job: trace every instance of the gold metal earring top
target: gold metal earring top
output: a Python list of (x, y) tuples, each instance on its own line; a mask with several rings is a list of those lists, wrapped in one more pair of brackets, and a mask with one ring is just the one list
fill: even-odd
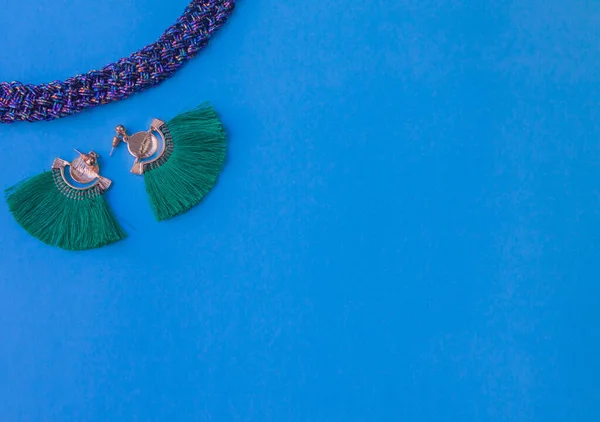
[(74, 150), (80, 155), (71, 162), (71, 176), (76, 181), (84, 184), (89, 183), (98, 178), (100, 170), (97, 161), (99, 156), (94, 150), (86, 154), (79, 151)]
[[(124, 125), (119, 125), (115, 127), (116, 135), (113, 139), (112, 144), (111, 156), (114, 150), (121, 142), (125, 142), (131, 155), (136, 158), (131, 172), (135, 174), (143, 174), (145, 165), (149, 164), (159, 159), (164, 153), (166, 147), (165, 136), (162, 130), (166, 123), (158, 119), (153, 119), (149, 129), (145, 131), (135, 133), (132, 135), (128, 135)], [(162, 145), (156, 135), (159, 134), (163, 140)]]
[[(100, 171), (98, 163), (99, 154), (92, 150), (88, 154), (75, 150), (80, 155), (71, 162), (58, 158), (54, 162), (52, 168), (60, 170), (63, 179), (67, 185), (77, 190), (86, 190), (98, 185), (103, 192), (110, 187), (112, 182), (99, 174)], [(91, 183), (91, 185), (83, 187), (72, 184), (65, 176), (65, 168), (69, 166), (69, 172), (72, 179), (76, 182), (83, 185), (87, 185)]]

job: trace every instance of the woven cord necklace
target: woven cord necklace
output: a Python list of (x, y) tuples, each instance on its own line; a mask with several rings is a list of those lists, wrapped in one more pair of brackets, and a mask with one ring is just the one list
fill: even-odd
[(87, 108), (124, 99), (135, 93), (158, 84), (166, 79), (180, 68), (206, 46), (213, 34), (225, 23), (235, 7), (235, 0), (193, 0), (175, 24), (168, 28), (158, 40), (127, 57), (110, 64), (99, 70), (95, 70), (60, 81), (36, 85), (17, 82), (0, 82), (0, 123), (12, 123), (18, 121), (48, 121), (77, 113)]

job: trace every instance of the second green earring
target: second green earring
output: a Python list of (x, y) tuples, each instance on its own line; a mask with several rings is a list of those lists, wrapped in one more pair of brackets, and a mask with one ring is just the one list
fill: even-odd
[(226, 153), (226, 138), (224, 128), (213, 107), (208, 104), (204, 104), (194, 110), (179, 115), (167, 122), (157, 119), (153, 120), (148, 131), (128, 135), (123, 126), (117, 126), (112, 145), (114, 150), (121, 142), (125, 142), (131, 155), (135, 157), (132, 173), (144, 176), (146, 188), (154, 215), (158, 221), (169, 219), (187, 211), (199, 203), (214, 186), (224, 165)]

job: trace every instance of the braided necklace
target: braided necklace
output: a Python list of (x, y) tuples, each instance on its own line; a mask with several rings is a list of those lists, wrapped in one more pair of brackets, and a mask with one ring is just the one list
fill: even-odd
[(13, 82), (0, 82), (0, 123), (10, 123), (18, 121), (45, 121), (63, 117), (77, 113), (87, 108), (124, 99), (135, 93), (156, 85), (165, 80), (206, 46), (213, 33), (225, 23), (235, 7), (235, 0), (193, 0), (175, 24), (168, 28), (158, 40), (127, 57), (106, 66), (100, 70), (95, 70), (60, 81), (36, 85)]

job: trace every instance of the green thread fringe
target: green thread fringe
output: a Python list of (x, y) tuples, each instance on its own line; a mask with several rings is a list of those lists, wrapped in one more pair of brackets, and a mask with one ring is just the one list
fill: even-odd
[(163, 129), (167, 138), (165, 142), (167, 148), (163, 159), (146, 166), (144, 175), (146, 188), (155, 217), (159, 221), (165, 220), (183, 213), (199, 203), (214, 186), (224, 165), (226, 152), (226, 138), (224, 128), (212, 106), (204, 104), (196, 109), (178, 116), (169, 121)]
[(126, 234), (113, 215), (97, 186), (89, 189), (80, 191), (72, 188), (65, 183), (60, 174), (60, 170), (55, 169), (30, 178), (5, 191), (6, 198), (9, 208), (15, 219), (26, 231), (44, 243), (68, 250), (84, 250), (96, 248), (110, 244), (125, 238)]

